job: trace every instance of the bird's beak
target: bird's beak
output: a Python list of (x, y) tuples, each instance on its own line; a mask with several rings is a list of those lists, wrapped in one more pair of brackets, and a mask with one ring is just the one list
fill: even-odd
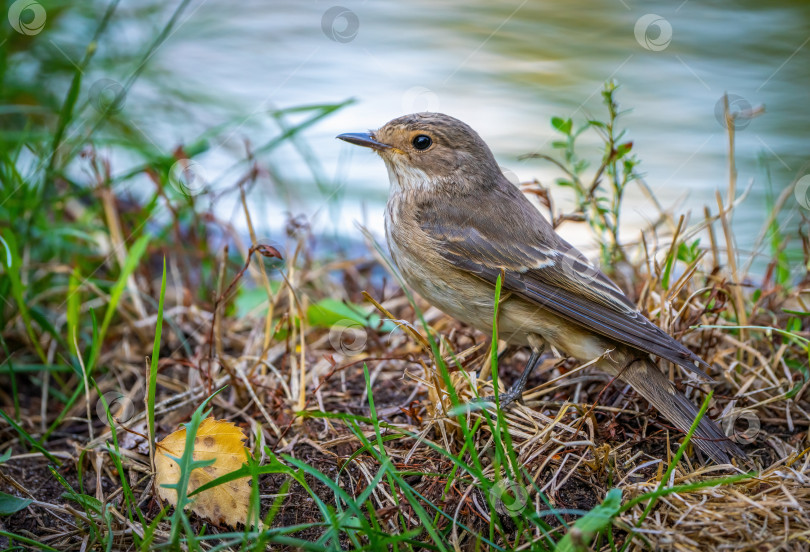
[(384, 150), (395, 149), (395, 147), (376, 141), (370, 133), (345, 133), (337, 136), (337, 138), (352, 144), (370, 148), (376, 150)]

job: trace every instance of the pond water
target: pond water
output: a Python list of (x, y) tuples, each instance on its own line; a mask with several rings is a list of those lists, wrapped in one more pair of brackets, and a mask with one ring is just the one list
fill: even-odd
[[(428, 110), (446, 112), (472, 125), (489, 144), (501, 164), (524, 180), (536, 178), (550, 186), (558, 174), (549, 164), (517, 160), (521, 154), (539, 151), (552, 154), (550, 117), (557, 115), (581, 122), (590, 116), (605, 118), (599, 91), (608, 78), (620, 83), (619, 100), (630, 111), (622, 117), (648, 183), (664, 206), (701, 218), (704, 204), (716, 211), (715, 190), (725, 195), (729, 180), (727, 132), (715, 109), (726, 91), (735, 112), (765, 107), (763, 115), (739, 123), (737, 133), (738, 192), (752, 186), (749, 199), (734, 215), (735, 235), (741, 248), (750, 247), (766, 215), (765, 199), (770, 185), (777, 195), (810, 170), (810, 109), (810, 2), (647, 2), (580, 0), (566, 2), (532, 1), (363, 2), (340, 0), (341, 4), (315, 1), (212, 0), (190, 7), (178, 32), (157, 52), (161, 62), (171, 64), (179, 79), (192, 83), (247, 116), (244, 125), (205, 158), (213, 174), (238, 152), (245, 137), (257, 143), (278, 132), (266, 111), (304, 104), (333, 103), (352, 98), (356, 101), (311, 128), (303, 135), (325, 186), (315, 187), (306, 155), (289, 145), (276, 151), (270, 159), (281, 178), (294, 183), (282, 192), (266, 187), (251, 194), (266, 236), (278, 231), (287, 212), (306, 214), (317, 231), (359, 238), (354, 220), (381, 234), (388, 183), (384, 165), (374, 154), (333, 139), (339, 133), (372, 129), (403, 113)], [(640, 226), (656, 213), (638, 188), (630, 189), (624, 215), (628, 237), (635, 239)], [(221, 122), (213, 113), (199, 112), (183, 128), (166, 128), (162, 135), (169, 143), (187, 140), (193, 133)], [(790, 197), (781, 220), (794, 233), (803, 210), (799, 201)], [(598, 159), (595, 138), (582, 150)], [(232, 203), (220, 207), (230, 217)], [(236, 209), (233, 220), (240, 225), (241, 215)]]

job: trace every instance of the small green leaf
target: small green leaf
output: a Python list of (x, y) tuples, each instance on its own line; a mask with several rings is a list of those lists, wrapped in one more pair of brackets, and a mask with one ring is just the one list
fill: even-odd
[(0, 492), (0, 515), (11, 515), (25, 508), (32, 503), (32, 500), (20, 498), (15, 496)]
[[(808, 365), (799, 361), (795, 359), (785, 359), (785, 362), (791, 370), (802, 375), (806, 379), (810, 378), (810, 369), (808, 369)], [(800, 385), (804, 383), (801, 381)]]
[[(240, 288), (235, 300), (235, 304), (237, 311), (239, 317), (245, 317), (249, 314), (253, 314), (262, 315), (266, 313), (268, 308), (268, 295), (265, 287), (249, 287), (245, 286)], [(282, 282), (275, 281), (270, 281), (270, 287), (273, 294), (277, 294)], [(253, 312), (255, 308), (257, 312)]]
[(586, 170), (590, 164), (589, 162), (583, 159), (578, 161), (574, 164), (574, 171), (576, 174), (580, 174)]
[(683, 242), (679, 243), (676, 254), (676, 258), (688, 264), (694, 261), (698, 256), (700, 252), (699, 248), (700, 240), (698, 238), (690, 244)]
[[(596, 534), (610, 527), (613, 519), (620, 512), (622, 489), (615, 488), (608, 491), (604, 501), (601, 505), (597, 506), (577, 521), (555, 548), (555, 552), (573, 552), (583, 546), (587, 547)], [(572, 537), (574, 531), (577, 536), (577, 544)]]
[(564, 119), (554, 116), (556, 117), (552, 117), (551, 122), (552, 126), (563, 134), (570, 135), (573, 123), (571, 119)]
[(787, 320), (785, 330), (788, 332), (799, 333), (801, 330), (801, 325), (802, 327), (801, 321), (797, 318), (792, 317)]
[(629, 152), (630, 152), (633, 146), (633, 141), (627, 142), (619, 145), (616, 149), (617, 154), (617, 158), (621, 158)]
[(382, 332), (392, 332), (397, 326), (391, 321), (387, 320), (379, 327), (381, 317), (376, 314), (369, 314), (365, 307), (331, 298), (326, 298), (310, 306), (307, 311), (307, 319), (310, 325), (325, 328), (329, 328), (342, 321), (349, 320), (361, 326), (377, 329)]
[(343, 522), (343, 527), (361, 530), (364, 528), (360, 518), (356, 516), (351, 516)]
[(97, 499), (88, 495), (71, 492), (64, 492), (61, 496), (66, 499), (73, 500), (82, 506), (83, 509), (87, 511), (92, 511), (101, 514), (104, 505)]

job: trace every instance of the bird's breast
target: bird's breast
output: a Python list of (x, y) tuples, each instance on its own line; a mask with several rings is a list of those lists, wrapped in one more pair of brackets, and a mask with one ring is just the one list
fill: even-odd
[(388, 202), (385, 219), (386, 235), (390, 253), (394, 262), (408, 285), (427, 301), (444, 312), (460, 320), (483, 330), (491, 329), (494, 301), (494, 288), (482, 280), (459, 270), (441, 256), (437, 249), (438, 245), (417, 224), (415, 210), (404, 193), (391, 194)]
[[(392, 258), (407, 284), (424, 299), (450, 316), (488, 333), (492, 330), (495, 291), (493, 285), (454, 266), (439, 254), (442, 245), (436, 242), (418, 226), (415, 207), (410, 203), (408, 193), (400, 191), (391, 195), (386, 208), (386, 236)], [(529, 345), (531, 335), (539, 336), (553, 345), (579, 358), (588, 360), (604, 352), (605, 343), (575, 325), (517, 296), (505, 291), (501, 296), (499, 323), (499, 336), (512, 344)]]

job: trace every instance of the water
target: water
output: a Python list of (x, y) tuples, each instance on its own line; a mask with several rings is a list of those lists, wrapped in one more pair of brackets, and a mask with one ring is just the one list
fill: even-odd
[[(750, 199), (734, 214), (735, 234), (741, 248), (750, 247), (766, 216), (767, 167), (776, 194), (810, 170), (810, 111), (807, 107), (810, 69), (810, 3), (781, 1), (733, 3), (685, 1), (681, 3), (580, 0), (564, 3), (545, 1), (360, 2), (341, 0), (342, 11), (331, 2), (209, 0), (191, 7), (179, 31), (157, 52), (158, 62), (171, 65), (177, 78), (223, 100), (230, 110), (250, 116), (231, 138), (201, 160), (215, 173), (240, 154), (245, 137), (256, 143), (277, 132), (265, 111), (302, 104), (332, 103), (353, 97), (357, 101), (305, 133), (329, 190), (317, 190), (303, 157), (291, 146), (276, 151), (269, 159), (283, 178), (297, 184), (283, 194), (267, 185), (250, 193), (266, 235), (276, 234), (288, 212), (308, 214), (315, 230), (357, 238), (356, 220), (381, 235), (388, 175), (376, 155), (333, 139), (339, 133), (372, 129), (404, 113), (423, 110), (442, 111), (462, 119), (478, 131), (494, 151), (500, 163), (524, 180), (535, 178), (550, 186), (557, 174), (549, 164), (516, 159), (529, 151), (551, 152), (551, 116), (571, 116), (581, 123), (587, 116), (605, 117), (599, 92), (607, 78), (620, 82), (619, 102), (630, 110), (623, 118), (648, 183), (663, 205), (701, 218), (704, 204), (716, 211), (715, 190), (726, 191), (728, 184), (727, 133), (714, 111), (724, 92), (730, 93), (734, 110), (765, 105), (765, 114), (742, 124), (737, 133), (738, 191), (752, 185)], [(222, 113), (202, 111), (180, 126), (169, 126), (156, 134), (171, 145), (222, 121)], [(656, 213), (637, 188), (630, 189), (624, 215), (629, 239)], [(803, 208), (791, 196), (782, 221), (794, 233)], [(242, 216), (227, 202), (219, 208), (239, 226)], [(564, 229), (576, 243), (586, 239), (574, 226)], [(563, 192), (553, 190), (562, 208), (570, 207)], [(584, 151), (596, 152), (597, 142), (592, 138)]]

